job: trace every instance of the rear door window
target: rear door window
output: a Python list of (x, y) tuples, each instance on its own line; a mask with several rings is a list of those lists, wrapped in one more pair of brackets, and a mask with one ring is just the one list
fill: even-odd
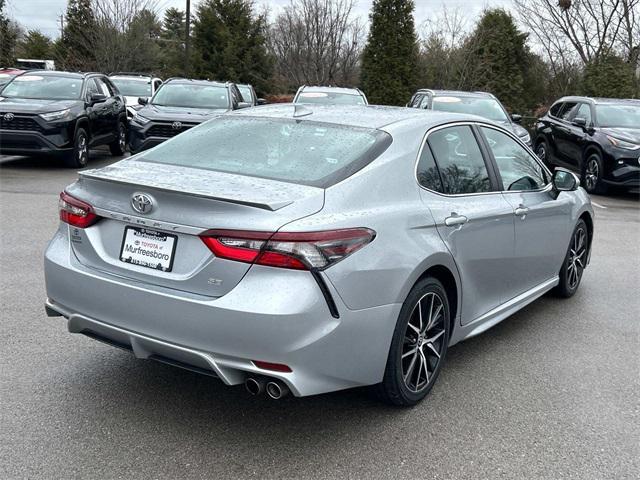
[(451, 194), (466, 194), (492, 191), (491, 182), (483, 156), (471, 127), (466, 125), (443, 128), (428, 135), (428, 142), (440, 172), (444, 193)]
[(429, 145), (425, 144), (422, 150), (418, 164), (416, 173), (418, 182), (427, 189), (445, 194), (440, 173), (437, 166)]

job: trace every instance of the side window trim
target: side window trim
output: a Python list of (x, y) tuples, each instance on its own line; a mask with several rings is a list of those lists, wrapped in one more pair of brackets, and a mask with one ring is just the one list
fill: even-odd
[[(454, 122), (440, 125), (429, 128), (424, 135), (416, 158), (414, 164), (414, 178), (419, 187), (434, 194), (446, 197), (455, 197), (472, 196), (492, 194), (501, 194), (501, 184), (499, 184), (499, 178), (496, 174), (493, 157), (489, 156), (484, 143), (484, 139), (478, 137), (479, 133), (477, 131), (478, 125), (484, 125), (486, 124), (468, 121)], [(487, 172), (490, 182), (492, 190), (485, 192), (478, 192), (453, 194), (434, 191), (422, 185), (418, 178), (418, 167), (425, 145), (429, 148), (440, 177), (441, 182), (444, 187), (444, 182), (438, 161), (431, 147), (428, 142), (428, 138), (431, 133), (447, 128), (458, 126), (469, 126), (475, 138), (481, 153)]]
[[(518, 138), (510, 132), (499, 128), (493, 125), (478, 123), (474, 125), (480, 135), (483, 148), (489, 156), (493, 170), (497, 175), (496, 179), (499, 184), (499, 192), (512, 194), (517, 193), (521, 194), (526, 193), (538, 193), (551, 188), (551, 184), (552, 174), (540, 159), (536, 155), (529, 151), (528, 147), (521, 142), (519, 138)], [(541, 168), (546, 176), (547, 183), (541, 188), (533, 190), (505, 190), (502, 181), (496, 161), (492, 151), (487, 142), (485, 135), (481, 132), (479, 127), (490, 128), (506, 135), (520, 145)]]

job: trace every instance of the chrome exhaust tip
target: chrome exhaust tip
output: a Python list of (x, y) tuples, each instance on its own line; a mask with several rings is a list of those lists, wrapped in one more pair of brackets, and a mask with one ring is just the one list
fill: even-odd
[(289, 389), (284, 382), (277, 380), (269, 381), (266, 385), (266, 390), (269, 397), (276, 400), (280, 399), (284, 397), (289, 393)]
[(245, 380), (245, 385), (244, 383), (246, 389), (251, 395), (256, 396), (264, 392), (265, 388), (265, 379), (250, 377)]

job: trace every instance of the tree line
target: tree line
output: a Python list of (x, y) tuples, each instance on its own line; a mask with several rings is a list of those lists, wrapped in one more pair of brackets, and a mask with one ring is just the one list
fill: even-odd
[(250, 0), (199, 0), (190, 14), (191, 30), (187, 40), (185, 11), (170, 7), (159, 17), (157, 0), (69, 0), (61, 34), (55, 41), (36, 30), (25, 31), (5, 14), (5, 0), (0, 0), (0, 66), (11, 66), (16, 57), (54, 59), (58, 69), (113, 72), (118, 71), (152, 72), (162, 77), (184, 76), (252, 83), (259, 93), (292, 93), (300, 84), (360, 86), (374, 104), (404, 105), (417, 88), (480, 90), (494, 92), (511, 111), (530, 112), (564, 94), (640, 98), (640, 0), (514, 0), (514, 12), (501, 9), (487, 9), (473, 23), (459, 10), (442, 9), (416, 29), (413, 0), (374, 0), (367, 25), (353, 14), (354, 0), (293, 0), (274, 16)]

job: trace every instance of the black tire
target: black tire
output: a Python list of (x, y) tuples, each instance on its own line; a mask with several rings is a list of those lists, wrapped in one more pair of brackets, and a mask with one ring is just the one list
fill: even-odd
[(87, 165), (89, 158), (89, 138), (85, 128), (77, 128), (75, 133), (73, 150), (64, 157), (64, 162), (67, 167), (72, 168), (83, 168)]
[(602, 156), (597, 150), (592, 150), (585, 156), (582, 177), (582, 184), (586, 191), (591, 194), (604, 194), (608, 189), (602, 180), (603, 168)]
[[(382, 383), (375, 386), (376, 395), (383, 401), (394, 406), (414, 406), (429, 393), (439, 374), (447, 352), (450, 333), (450, 310), (446, 292), (442, 284), (435, 278), (427, 277), (416, 284), (410, 292), (401, 309), (392, 340)], [(425, 364), (428, 373), (422, 381), (421, 371)], [(430, 314), (426, 307), (430, 308), (432, 323), (425, 320)], [(424, 332), (418, 333), (417, 326), (424, 327)], [(421, 308), (423, 319), (418, 318), (420, 311), (416, 308)]]
[(548, 166), (552, 166), (550, 159), (550, 154), (548, 144), (543, 137), (536, 142), (535, 147), (535, 152), (538, 157), (544, 164)]
[(118, 125), (118, 133), (117, 131), (118, 138), (113, 142), (109, 144), (110, 153), (114, 156), (120, 156), (124, 155), (126, 151), (127, 139), (127, 134), (126, 125), (123, 120), (119, 120)]
[(557, 295), (564, 298), (568, 298), (574, 295), (579, 287), (589, 253), (589, 234), (585, 221), (580, 219), (575, 226), (567, 251), (566, 255), (559, 273), (559, 284), (554, 290)]

